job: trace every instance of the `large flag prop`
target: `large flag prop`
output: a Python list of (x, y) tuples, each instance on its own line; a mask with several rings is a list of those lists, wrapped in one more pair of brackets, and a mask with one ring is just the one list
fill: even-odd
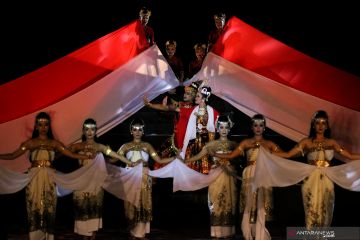
[(5, 122), (21, 117), (39, 110), (66, 98), (92, 84), (121, 66), (140, 53), (148, 47), (144, 31), (139, 21), (135, 21), (127, 25), (51, 63), (41, 68), (12, 81), (0, 86), (0, 124)]
[[(341, 71), (298, 52), (252, 28), (236, 18), (232, 18), (228, 22), (224, 33), (214, 47), (214, 52), (207, 55), (201, 70), (191, 81), (207, 78), (216, 95), (232, 104), (241, 111), (250, 116), (256, 113), (263, 113), (267, 118), (269, 127), (296, 142), (307, 135), (312, 114), (320, 108), (329, 112), (333, 136), (350, 151), (360, 151), (360, 143), (357, 139), (360, 129), (357, 125), (360, 121), (360, 102), (357, 93), (360, 88), (359, 78)], [(1, 112), (0, 137), (0, 152), (10, 152), (17, 148), (21, 142), (29, 138), (34, 125), (34, 118), (39, 110), (50, 112), (53, 122), (52, 126), (57, 138), (67, 144), (77, 141), (81, 135), (81, 125), (84, 118), (92, 117), (97, 120), (101, 135), (130, 116), (143, 106), (142, 97), (146, 92), (150, 99), (176, 86), (178, 82), (173, 72), (157, 47), (153, 46), (140, 54), (143, 45), (142, 32), (137, 22), (132, 26), (109, 42), (107, 37), (102, 38), (97, 47), (83, 47), (83, 52), (59, 65), (58, 71), (47, 71), (47, 67), (52, 68), (52, 63), (32, 74), (40, 74), (42, 81), (38, 82), (36, 78), (12, 88), (11, 82), (0, 87), (1, 106), (5, 109)], [(6, 165), (12, 170), (22, 171), (27, 168), (26, 156), (14, 161), (0, 161), (0, 165)], [(127, 58), (122, 58), (113, 66), (110, 59), (117, 59), (117, 54), (112, 55), (112, 48), (122, 48), (116, 44), (117, 42), (130, 52)], [(72, 73), (83, 77), (84, 81), (79, 84), (67, 81)], [(94, 56), (93, 61), (77, 60), (82, 56)], [(56, 88), (52, 88), (48, 83), (52, 79), (58, 84)], [(66, 78), (62, 78), (61, 65), (68, 74)], [(125, 44), (132, 36), (136, 38), (139, 34), (139, 39)], [(332, 79), (332, 85), (328, 84), (328, 79)], [(42, 88), (39, 84), (44, 84), (48, 87)], [(49, 73), (59, 73), (58, 77)], [(30, 92), (22, 94), (20, 90)], [(126, 41), (123, 46), (120, 40)], [(53, 99), (52, 94), (57, 95)]]
[(292, 140), (297, 141), (309, 134), (310, 121), (315, 111), (322, 109), (328, 112), (333, 136), (337, 140), (350, 151), (360, 152), (360, 129), (359, 125), (360, 119), (360, 99), (359, 95), (360, 85), (360, 78), (341, 71), (335, 68), (320, 62), (293, 49), (258, 31), (236, 18), (231, 18), (226, 26), (225, 31), (215, 45), (213, 52), (208, 54), (200, 71), (189, 81), (195, 81), (199, 79), (207, 79), (209, 84), (212, 88), (214, 94), (228, 102), (241, 111), (249, 116), (262, 112), (267, 119), (267, 126)]
[[(0, 124), (0, 153), (10, 152), (16, 149), (21, 143), (30, 137), (34, 126), (34, 119), (39, 110), (50, 113), (52, 120), (52, 128), (57, 138), (66, 144), (81, 140), (82, 123), (85, 119), (90, 117), (96, 119), (98, 126), (98, 134), (101, 135), (114, 127), (129, 117), (143, 107), (143, 97), (145, 92), (151, 100), (160, 94), (178, 86), (178, 81), (163, 55), (156, 45), (154, 45), (131, 59), (126, 63), (104, 76), (85, 88), (53, 104), (40, 109), (36, 109), (37, 111), (4, 123)], [(28, 167), (28, 156), (23, 155), (22, 157), (13, 161), (0, 160), (0, 165), (4, 165), (12, 170), (19, 171), (25, 171)], [(136, 46), (127, 46), (130, 48), (136, 48)], [(36, 90), (36, 85), (31, 86)], [(77, 71), (76, 66), (73, 71)]]
[(308, 56), (274, 39), (243, 22), (235, 17), (232, 17), (227, 23), (223, 33), (213, 47), (213, 53), (249, 70), (298, 90), (353, 110), (360, 111), (360, 97), (359, 93), (360, 87), (360, 77), (352, 75)]

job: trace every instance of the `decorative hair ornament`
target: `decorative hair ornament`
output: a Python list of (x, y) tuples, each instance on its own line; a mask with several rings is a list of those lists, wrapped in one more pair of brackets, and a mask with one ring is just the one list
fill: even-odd
[(252, 119), (252, 123), (255, 124), (261, 124), (265, 125), (265, 119)]
[(83, 128), (96, 128), (96, 124), (90, 123), (82, 125), (85, 127)]
[(132, 127), (131, 125), (131, 130), (134, 130), (143, 131), (144, 125), (133, 125)]
[(49, 119), (45, 118), (41, 118), (37, 119), (37, 122), (40, 123), (48, 123), (49, 121)]
[(210, 97), (211, 93), (211, 92), (210, 90), (209, 92), (207, 87), (202, 87), (201, 91), (199, 92), (202, 94), (206, 95), (207, 96), (206, 99), (208, 99)]
[(327, 123), (327, 119), (323, 118), (324, 117), (318, 117), (320, 118), (315, 118), (313, 121), (317, 123)]
[(139, 119), (136, 118), (135, 120), (134, 118), (130, 124), (130, 132), (134, 131), (132, 130), (137, 130), (144, 131), (145, 124), (144, 124), (143, 120), (139, 118)]
[(191, 92), (191, 95), (195, 96), (197, 92), (198, 88), (197, 84), (193, 82), (193, 84), (192, 82), (189, 86), (185, 86), (185, 91), (190, 92)]
[[(325, 111), (321, 110), (317, 111), (313, 114), (313, 115), (311, 119), (313, 123), (316, 119), (324, 119), (328, 121), (329, 118), (328, 117), (327, 113)], [(321, 116), (318, 116), (319, 115)]]
[(227, 124), (229, 127), (230, 130), (234, 125), (234, 124), (231, 120), (229, 116), (226, 116), (227, 121), (226, 119), (226, 121), (219, 120), (219, 116), (218, 115), (215, 122), (216, 122), (215, 126), (216, 124), (217, 129), (221, 126), (219, 125), (223, 125)]

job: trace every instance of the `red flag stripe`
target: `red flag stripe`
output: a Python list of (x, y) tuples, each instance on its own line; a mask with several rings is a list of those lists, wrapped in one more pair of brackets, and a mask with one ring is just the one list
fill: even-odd
[(232, 62), (259, 74), (271, 79), (287, 85), (293, 88), (323, 99), (360, 112), (360, 97), (359, 93), (360, 87), (360, 77), (355, 76), (312, 58), (282, 43), (259, 31), (233, 16), (227, 23), (223, 33), (214, 46), (212, 51), (216, 54)]
[(0, 102), (1, 106), (0, 117), (0, 123), (6, 122), (36, 111), (59, 101), (81, 90), (95, 82), (130, 60), (148, 47), (148, 44), (142, 27), (139, 21), (135, 21), (131, 23), (59, 59), (43, 67), (10, 82), (0, 86)]

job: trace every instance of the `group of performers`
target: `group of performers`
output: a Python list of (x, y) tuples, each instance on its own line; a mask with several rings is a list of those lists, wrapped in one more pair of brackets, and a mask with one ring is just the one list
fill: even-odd
[[(359, 191), (358, 187), (352, 183), (360, 179), (360, 161), (348, 162), (340, 169), (330, 166), (335, 153), (340, 154), (344, 159), (355, 160), (360, 159), (360, 154), (352, 154), (340, 146), (330, 135), (329, 119), (325, 111), (317, 111), (311, 120), (309, 137), (302, 140), (290, 151), (285, 152), (275, 143), (263, 137), (267, 122), (262, 114), (257, 114), (252, 117), (252, 135), (239, 143), (229, 140), (229, 133), (234, 123), (229, 116), (223, 115), (207, 104), (211, 94), (211, 88), (202, 84), (193, 83), (185, 87), (184, 101), (168, 105), (166, 100), (161, 104), (152, 103), (144, 96), (144, 104), (153, 109), (176, 112), (174, 132), (166, 155), (159, 156), (155, 148), (149, 143), (142, 140), (144, 134), (145, 124), (142, 119), (133, 119), (130, 126), (131, 141), (122, 145), (116, 153), (109, 147), (97, 142), (96, 134), (97, 128), (96, 121), (92, 118), (84, 120), (82, 142), (75, 143), (67, 147), (53, 137), (50, 116), (44, 112), (39, 113), (36, 118), (32, 137), (23, 143), (13, 152), (0, 155), (0, 159), (7, 160), (14, 159), (28, 152), (31, 166), (26, 173), (16, 173), (0, 166), (0, 194), (13, 193), (25, 188), (29, 228), (29, 238), (33, 240), (46, 239), (54, 239), (54, 230), (57, 196), (72, 193), (75, 210), (75, 224), (74, 231), (86, 239), (95, 239), (96, 233), (102, 226), (103, 190), (107, 191), (124, 201), (125, 216), (128, 221), (130, 237), (143, 239), (150, 231), (150, 223), (152, 219), (152, 178), (173, 178), (173, 191), (193, 191), (208, 187), (208, 204), (210, 215), (210, 235), (214, 238), (234, 238), (236, 231), (236, 206), (239, 201), (242, 217), (241, 228), (244, 239), (271, 239), (270, 234), (265, 225), (266, 221), (271, 219), (273, 210), (272, 186), (288, 186), (303, 181), (302, 190), (305, 213), (305, 221), (307, 229), (330, 226), (334, 207), (334, 186), (333, 181), (350, 190)], [(53, 167), (53, 161), (58, 153), (78, 160), (81, 167), (73, 172), (66, 174), (57, 172)], [(243, 171), (240, 195), (236, 192), (238, 175), (231, 160), (238, 156), (246, 156), (247, 166)], [(299, 155), (307, 156), (308, 164), (284, 159)], [(157, 170), (149, 169), (149, 158), (160, 164)], [(121, 160), (127, 167), (120, 167), (110, 164)], [(289, 164), (297, 164), (292, 168), (300, 171), (289, 171)], [(352, 170), (352, 179), (344, 176)], [(277, 172), (276, 176), (270, 174), (273, 170)], [(104, 155), (108, 156), (109, 161), (105, 161)], [(216, 131), (219, 137), (215, 139)], [(271, 165), (272, 160), (277, 163)], [(322, 169), (333, 169), (328, 171)], [(336, 179), (331, 177), (337, 175)]]

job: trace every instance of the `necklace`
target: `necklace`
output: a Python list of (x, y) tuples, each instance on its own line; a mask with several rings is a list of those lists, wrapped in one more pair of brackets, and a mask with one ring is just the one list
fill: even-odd
[(322, 141), (314, 141), (315, 147), (316, 150), (319, 151), (323, 151), (325, 146), (325, 141), (324, 140)]
[(201, 116), (205, 115), (206, 111), (206, 107), (199, 107), (198, 111), (198, 115)]

